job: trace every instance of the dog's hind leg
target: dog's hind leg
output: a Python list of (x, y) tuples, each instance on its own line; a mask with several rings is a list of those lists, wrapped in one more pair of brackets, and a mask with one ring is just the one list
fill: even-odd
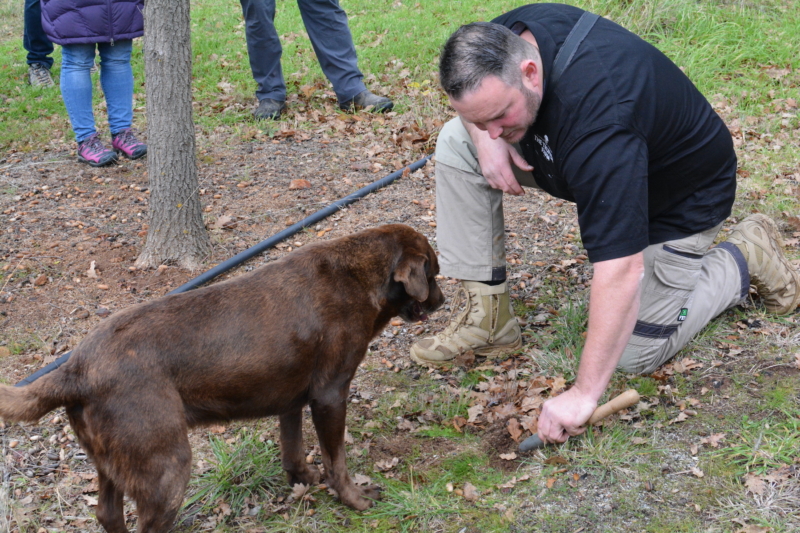
[(325, 471), (325, 478), (328, 485), (335, 490), (343, 503), (357, 510), (364, 510), (374, 505), (372, 500), (379, 499), (380, 489), (377, 485), (371, 485), (361, 488), (354, 485), (347, 472), (344, 438), (346, 413), (346, 400), (349, 387), (345, 386), (342, 391), (337, 391), (327, 394), (311, 402), (312, 416), (316, 431), (318, 435)]
[(166, 533), (171, 529), (176, 519), (190, 477), (191, 463), (191, 450), (188, 439), (185, 433), (179, 436), (169, 434), (170, 442), (169, 449), (153, 450), (153, 455), (133, 474), (139, 478), (135, 482), (137, 486), (136, 494), (131, 494), (136, 502), (139, 517), (137, 533)]
[(302, 408), (279, 416), (280, 426), (280, 432), (282, 465), (287, 474), (288, 482), (292, 486), (298, 483), (309, 485), (317, 485), (320, 480), (320, 474), (316, 467), (309, 467), (305, 461), (302, 431)]
[(99, 496), (96, 514), (97, 520), (108, 533), (128, 533), (124, 518), (123, 499), (123, 491), (117, 487), (111, 479), (98, 467), (98, 474)]

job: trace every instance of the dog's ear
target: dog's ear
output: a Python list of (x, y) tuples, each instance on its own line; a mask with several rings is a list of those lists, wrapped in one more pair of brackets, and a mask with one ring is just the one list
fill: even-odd
[(415, 254), (411, 255), (404, 255), (401, 259), (393, 274), (393, 279), (398, 282), (403, 283), (406, 293), (416, 300), (421, 302), (427, 300), (429, 293), (429, 286), (425, 271), (425, 265), (427, 261), (427, 256), (420, 254)]

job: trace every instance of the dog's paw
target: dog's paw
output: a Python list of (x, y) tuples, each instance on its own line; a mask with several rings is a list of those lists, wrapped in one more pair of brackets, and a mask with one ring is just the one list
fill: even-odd
[(368, 485), (363, 487), (359, 487), (353, 486), (339, 494), (340, 500), (346, 505), (356, 510), (363, 511), (373, 506), (376, 500), (380, 499), (381, 488), (377, 485)]
[(287, 471), (287, 476), (290, 486), (293, 486), (297, 484), (302, 484), (312, 486), (319, 484), (321, 479), (320, 471), (314, 466), (305, 466), (305, 468), (294, 471)]

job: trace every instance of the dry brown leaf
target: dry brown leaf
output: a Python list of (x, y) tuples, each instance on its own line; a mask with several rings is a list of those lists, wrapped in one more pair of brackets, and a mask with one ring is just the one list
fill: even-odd
[(376, 462), (374, 466), (377, 471), (385, 472), (390, 470), (394, 468), (399, 462), (399, 458), (395, 457), (390, 460), (385, 460)]
[(404, 418), (398, 423), (397, 428), (402, 431), (411, 431), (415, 429), (415, 424), (411, 421), (407, 419)]
[(709, 436), (709, 437), (701, 439), (700, 444), (710, 446), (716, 449), (722, 441), (725, 440), (725, 433), (717, 433)]
[(750, 492), (757, 495), (763, 495), (766, 485), (765, 481), (759, 476), (751, 473), (745, 474), (744, 482), (746, 489)]
[(790, 68), (783, 68), (783, 69), (775, 67), (767, 68), (764, 71), (770, 78), (778, 80), (783, 78), (792, 72)]
[(504, 418), (515, 414), (518, 411), (513, 403), (505, 403), (495, 407), (491, 409), (495, 414), (501, 418)]
[(668, 426), (676, 423), (682, 422), (688, 419), (689, 415), (684, 412), (681, 412), (677, 417), (673, 419), (668, 422)]
[(741, 529), (736, 531), (736, 533), (768, 533), (772, 528), (762, 526), (754, 525), (748, 525)]
[(453, 361), (453, 365), (460, 367), (469, 368), (473, 366), (475, 361), (475, 355), (473, 350), (468, 350), (458, 354)]
[(697, 467), (692, 467), (691, 469), (691, 473), (695, 476), (699, 478), (705, 477), (704, 476), (704, 472), (700, 469)]
[(469, 408), (468, 411), (469, 417), (467, 421), (469, 423), (473, 423), (476, 421), (477, 417), (483, 414), (484, 409), (483, 405), (478, 404)]
[(477, 501), (479, 497), (479, 493), (474, 485), (468, 482), (464, 486), (463, 491), (463, 495), (464, 499), (469, 500), (467, 501), (473, 502)]
[(553, 380), (551, 387), (552, 392), (558, 392), (562, 390), (566, 387), (566, 379), (562, 376), (556, 376)]
[(290, 181), (289, 190), (294, 190), (309, 189), (312, 187), (310, 181), (303, 179), (295, 179)]
[(698, 368), (702, 368), (703, 364), (688, 358), (685, 358), (680, 361), (676, 361), (673, 365), (674, 371), (680, 373), (684, 373), (692, 370)]
[(236, 227), (235, 217), (224, 215), (219, 217), (218, 217), (211, 227), (213, 229), (232, 229)]
[(306, 493), (310, 489), (310, 485), (305, 484), (301, 483), (295, 483), (292, 488), (291, 498), (296, 501), (301, 499)]
[(546, 482), (546, 487), (549, 489), (553, 487), (556, 481), (556, 478), (548, 478)]
[(544, 403), (544, 399), (540, 396), (528, 396), (523, 399), (520, 408), (521, 411), (526, 412), (539, 408)]
[(507, 423), (507, 428), (512, 438), (515, 442), (518, 442), (522, 435), (523, 431), (520, 425), (518, 420), (515, 418), (510, 418)]
[(520, 482), (529, 480), (530, 476), (526, 474), (519, 478), (513, 477), (512, 480), (506, 483), (498, 485), (496, 486), (500, 489), (509, 489), (514, 488), (516, 484)]

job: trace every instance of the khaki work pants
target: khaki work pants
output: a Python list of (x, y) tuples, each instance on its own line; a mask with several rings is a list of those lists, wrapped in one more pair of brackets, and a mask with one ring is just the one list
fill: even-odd
[[(642, 283), (640, 311), (635, 329), (618, 366), (621, 371), (649, 374), (673, 356), (712, 319), (747, 296), (749, 288), (749, 275), (744, 257), (736, 247), (726, 243), (710, 248), (722, 224), (694, 235), (669, 242), (654, 244), (644, 250), (645, 273)], [(475, 148), (460, 119), (456, 118), (445, 124), (438, 138), (436, 153), (437, 239), (441, 272), (447, 276), (466, 280), (481, 281), (492, 279), (492, 272), (505, 267), (505, 228), (503, 210), (503, 192), (490, 187), (482, 175)], [(532, 174), (514, 167), (518, 182), (525, 187), (537, 187)]]

